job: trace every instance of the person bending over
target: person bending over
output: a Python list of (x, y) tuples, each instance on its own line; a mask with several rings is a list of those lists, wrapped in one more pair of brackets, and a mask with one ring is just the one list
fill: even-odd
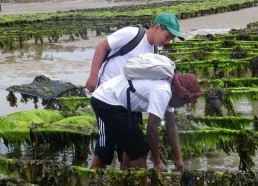
[(116, 143), (123, 149), (123, 161), (129, 160), (129, 164), (124, 167), (137, 168), (147, 168), (146, 158), (150, 149), (154, 162), (154, 166), (161, 171), (167, 171), (167, 168), (160, 158), (158, 125), (163, 117), (165, 117), (165, 121), (166, 129), (169, 141), (175, 153), (176, 159), (176, 166), (179, 171), (183, 171), (184, 167), (179, 138), (178, 130), (175, 121), (172, 107), (177, 108), (184, 106), (187, 103), (196, 103), (198, 98), (202, 93), (196, 77), (192, 74), (185, 74), (175, 73), (172, 82), (165, 80), (141, 79), (136, 79), (132, 80), (133, 85), (137, 92), (144, 96), (147, 100), (140, 99), (138, 96), (132, 93), (130, 94), (132, 115), (135, 112), (149, 112), (146, 139), (135, 118), (136, 117), (129, 117), (127, 106), (127, 100), (126, 91), (129, 86), (127, 80), (123, 74), (115, 77), (99, 86), (92, 95), (91, 104), (95, 113), (105, 124), (105, 126), (109, 128)]

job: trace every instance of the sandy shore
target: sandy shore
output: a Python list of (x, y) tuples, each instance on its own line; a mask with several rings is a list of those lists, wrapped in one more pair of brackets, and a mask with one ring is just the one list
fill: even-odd
[[(3, 3), (2, 6), (2, 12), (0, 12), (0, 15), (11, 14), (15, 14), (36, 13), (46, 13), (60, 11), (66, 11), (80, 9), (91, 8), (108, 7), (119, 6), (135, 4), (144, 4), (152, 2), (158, 2), (160, 1), (150, 0), (136, 1), (120, 2), (116, 2), (112, 0), (53, 0), (48, 2), (28, 3)], [(168, 0), (164, 0), (162, 1), (166, 1)]]

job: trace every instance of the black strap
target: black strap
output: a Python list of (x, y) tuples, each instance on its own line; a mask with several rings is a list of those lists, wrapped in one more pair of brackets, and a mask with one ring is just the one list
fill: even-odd
[(157, 45), (154, 45), (154, 53), (157, 54), (158, 54), (158, 49)]
[[(130, 92), (134, 92), (133, 93), (136, 91), (133, 85), (131, 80), (128, 80), (129, 87), (128, 87), (126, 92), (127, 98), (127, 103), (128, 119), (128, 123), (129, 123), (128, 127), (129, 131), (132, 127), (132, 118), (133, 120), (132, 116), (131, 107)], [(143, 120), (142, 113), (140, 112), (136, 112), (135, 115), (136, 118), (135, 118), (138, 123), (142, 125), (143, 124)]]
[[(104, 64), (103, 69), (101, 74), (99, 77), (100, 80), (100, 78), (104, 72), (106, 64), (107, 64), (110, 59), (115, 57), (124, 55), (128, 53), (134, 49), (140, 42), (144, 36), (145, 34), (145, 28), (141, 26), (136, 26), (139, 28), (138, 31), (137, 35), (130, 41), (116, 52), (110, 56), (108, 56), (110, 52), (110, 51), (106, 53), (105, 57), (102, 63), (102, 66), (104, 62)], [(99, 81), (98, 82), (97, 87), (99, 86)]]
[(128, 80), (129, 85), (128, 89), (132, 92), (134, 93), (136, 91), (133, 85), (131, 80)]
[(130, 92), (133, 92), (134, 94), (135, 90), (131, 81), (132, 80), (128, 80), (129, 87), (128, 87), (126, 91), (127, 99), (127, 103), (128, 119), (128, 129), (130, 130), (132, 127), (132, 118), (131, 107)]
[(107, 53), (105, 58), (103, 62), (110, 60), (110, 59), (115, 57), (124, 55), (128, 53), (134, 49), (140, 42), (141, 41), (145, 34), (145, 28), (141, 26), (136, 26), (139, 28), (138, 31), (137, 35), (130, 41), (125, 45), (122, 47), (116, 52), (110, 56), (108, 56), (109, 52)]

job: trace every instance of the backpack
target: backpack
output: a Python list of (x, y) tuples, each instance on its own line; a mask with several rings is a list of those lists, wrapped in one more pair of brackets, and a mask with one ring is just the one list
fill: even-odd
[(134, 89), (131, 79), (167, 79), (168, 81), (172, 81), (175, 71), (176, 68), (174, 62), (173, 62), (167, 57), (162, 55), (150, 53), (146, 53), (148, 54), (141, 54), (135, 57), (129, 59), (126, 63), (124, 69), (124, 74), (126, 78), (128, 81), (129, 86), (126, 91), (127, 101), (127, 105), (129, 124), (129, 130), (131, 127), (132, 118), (131, 115), (131, 109), (130, 92), (134, 93), (138, 98), (148, 102), (147, 98), (146, 98), (136, 91), (135, 87)]
[(134, 79), (167, 79), (172, 80), (174, 74), (175, 68), (175, 64), (167, 57), (163, 55), (150, 53), (146, 53), (148, 54), (141, 54), (135, 57), (131, 58), (125, 63), (124, 72), (125, 77), (129, 80)]

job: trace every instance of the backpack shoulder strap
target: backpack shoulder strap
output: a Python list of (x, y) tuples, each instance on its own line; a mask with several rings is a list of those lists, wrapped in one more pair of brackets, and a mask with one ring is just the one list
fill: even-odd
[[(128, 80), (129, 87), (128, 87), (126, 91), (127, 103), (128, 120), (128, 125), (129, 123), (128, 127), (129, 131), (132, 127), (132, 118), (131, 105), (130, 92), (134, 93), (138, 98), (144, 100), (144, 101), (148, 101), (148, 99), (141, 95), (142, 94), (137, 93), (133, 85), (131, 80)], [(137, 122), (140, 124), (143, 124), (143, 119), (142, 114), (141, 112), (137, 112), (136, 115)]]
[[(106, 53), (106, 54), (103, 61), (102, 62), (102, 65), (104, 65), (103, 70), (101, 74), (99, 77), (104, 73), (105, 67), (108, 62), (111, 58), (113, 58), (117, 56), (121, 56), (126, 54), (135, 48), (140, 42), (144, 36), (145, 34), (145, 28), (139, 25), (135, 27), (139, 27), (137, 35), (130, 41), (116, 52), (110, 56), (108, 56), (110, 52), (110, 51)], [(99, 86), (99, 82), (98, 80), (98, 85), (96, 86)], [(103, 64), (104, 63), (105, 61), (105, 64)]]
[(136, 26), (139, 28), (138, 31), (137, 35), (134, 38), (121, 48), (117, 52), (112, 55), (108, 57), (106, 57), (104, 61), (107, 61), (117, 56), (121, 56), (126, 54), (133, 50), (140, 42), (144, 36), (145, 34), (145, 28), (141, 26)]
[(127, 106), (128, 120), (128, 129), (131, 130), (132, 126), (132, 118), (131, 107), (130, 92), (135, 92), (135, 90), (131, 81), (132, 80), (128, 80), (129, 86), (126, 91), (127, 102)]
[(120, 51), (120, 55), (124, 55), (134, 49), (140, 42), (144, 36), (145, 34), (145, 28), (141, 27), (143, 26), (138, 26), (139, 30), (138, 28), (138, 32), (136, 36), (129, 42), (118, 51)]
[(154, 53), (157, 54), (158, 54), (158, 46), (156, 45), (154, 45)]

